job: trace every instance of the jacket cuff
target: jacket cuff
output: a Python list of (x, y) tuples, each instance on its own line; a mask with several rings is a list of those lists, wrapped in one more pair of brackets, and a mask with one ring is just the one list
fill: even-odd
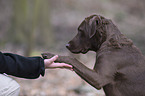
[(40, 69), (41, 67), (40, 72), (41, 76), (44, 76), (45, 74), (45, 68), (44, 63), (44, 59), (41, 59), (40, 62)]

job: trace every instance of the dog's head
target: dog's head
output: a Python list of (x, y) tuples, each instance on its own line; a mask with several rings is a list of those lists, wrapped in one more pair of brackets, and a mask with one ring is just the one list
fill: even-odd
[(107, 23), (103, 21), (105, 21), (105, 18), (99, 15), (92, 15), (86, 18), (85, 19), (80, 25), (78, 28), (78, 32), (77, 35), (65, 46), (73, 53), (87, 53), (89, 50), (96, 51), (100, 48), (101, 44), (106, 40), (106, 35), (105, 31), (104, 26), (103, 24)]

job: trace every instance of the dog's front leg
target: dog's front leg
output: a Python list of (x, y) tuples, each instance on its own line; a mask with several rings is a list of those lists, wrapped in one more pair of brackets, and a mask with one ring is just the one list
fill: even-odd
[[(74, 58), (72, 58), (68, 56), (59, 56), (57, 60), (55, 61), (58, 62), (62, 62), (67, 63), (73, 66), (74, 71), (83, 79), (91, 85), (97, 89), (99, 89), (107, 83), (109, 82), (108, 79), (109, 78), (107, 78), (101, 74), (100, 74), (94, 70), (90, 69)], [(54, 54), (48, 53), (44, 53), (42, 54), (43, 58), (52, 58), (50, 57), (54, 56)]]

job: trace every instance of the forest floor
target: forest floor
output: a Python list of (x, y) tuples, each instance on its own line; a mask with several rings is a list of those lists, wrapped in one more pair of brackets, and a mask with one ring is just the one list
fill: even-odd
[(56, 70), (47, 70), (44, 77), (41, 77), (37, 79), (29, 80), (17, 78), (16, 77), (16, 81), (20, 84), (21, 88), (20, 96), (105, 96), (102, 90), (98, 90), (94, 88), (90, 85), (88, 84), (84, 81), (77, 75), (73, 72), (68, 70), (58, 69), (54, 69)]

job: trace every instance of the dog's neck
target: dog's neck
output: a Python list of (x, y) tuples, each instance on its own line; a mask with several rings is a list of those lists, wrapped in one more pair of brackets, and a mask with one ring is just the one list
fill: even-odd
[(106, 34), (106, 38), (105, 42), (102, 43), (98, 51), (99, 51), (99, 52), (109, 48), (120, 49), (125, 46), (132, 46), (133, 44), (132, 40), (128, 39), (127, 37), (122, 34), (116, 26), (110, 19), (108, 22), (108, 24), (104, 25), (104, 30)]
[[(108, 24), (106, 24), (105, 28), (106, 34), (108, 41), (111, 37), (112, 39), (112, 35), (113, 36), (119, 37), (121, 34), (121, 33), (118, 28), (117, 28), (115, 24), (113, 24), (113, 23), (110, 19)], [(116, 37), (116, 39), (117, 39), (117, 38)], [(119, 38), (118, 37), (118, 39), (119, 39)]]

